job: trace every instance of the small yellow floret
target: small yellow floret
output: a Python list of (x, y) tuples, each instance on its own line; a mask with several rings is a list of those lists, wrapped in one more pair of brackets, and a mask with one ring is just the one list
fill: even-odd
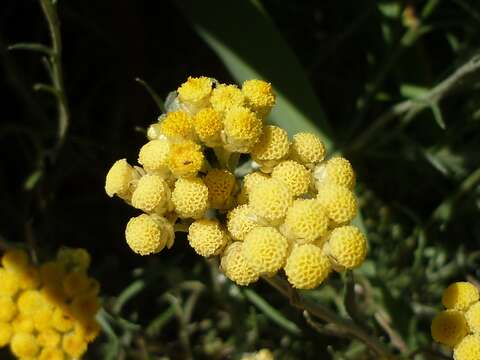
[(167, 162), (169, 154), (170, 148), (169, 140), (163, 139), (158, 140), (152, 140), (145, 144), (140, 150), (138, 158), (138, 162), (142, 165), (147, 172), (156, 172), (163, 173), (167, 168)]
[(276, 179), (282, 182), (287, 185), (292, 195), (296, 197), (304, 194), (308, 191), (311, 184), (312, 178), (310, 172), (302, 165), (292, 160), (288, 160), (280, 163), (274, 168), (271, 175), (272, 179)]
[(131, 202), (134, 207), (147, 212), (154, 212), (160, 215), (167, 211), (170, 198), (170, 189), (166, 181), (160, 175), (149, 175), (147, 174), (140, 178), (134, 192), (133, 191)]
[(310, 133), (303, 132), (297, 134), (293, 136), (293, 140), (291, 146), (291, 152), (290, 156), (293, 160), (297, 161), (306, 166), (310, 167), (321, 162), (325, 158), (326, 150), (324, 145), (320, 138), (314, 134)]
[(100, 307), (100, 303), (98, 298), (96, 295), (88, 294), (81, 294), (73, 299), (71, 306), (71, 310), (76, 320), (84, 320), (93, 318), (99, 309)]
[(35, 328), (33, 320), (31, 316), (29, 316), (20, 314), (15, 317), (15, 318), (11, 323), (13, 331), (14, 332), (16, 333), (20, 332), (25, 333), (31, 333), (33, 332)]
[(40, 331), (37, 337), (37, 339), (40, 345), (46, 348), (53, 348), (57, 346), (60, 343), (61, 337), (59, 333), (53, 329), (47, 329)]
[(38, 358), (38, 360), (63, 360), (65, 359), (64, 354), (62, 350), (57, 348), (53, 348), (49, 347), (51, 348), (44, 348), (41, 352)]
[(227, 219), (227, 227), (231, 237), (235, 240), (243, 241), (247, 233), (257, 226), (256, 222), (251, 218), (251, 210), (247, 207), (249, 206), (245, 204), (235, 208), (228, 213)]
[(356, 215), (358, 207), (355, 195), (349, 190), (347, 188), (332, 184), (325, 184), (318, 190), (317, 199), (323, 205), (326, 210), (329, 217), (334, 223), (339, 224), (350, 222)]
[(101, 330), (101, 328), (97, 321), (93, 318), (92, 319), (86, 320), (79, 322), (75, 325), (75, 332), (79, 334), (81, 336), (88, 342), (90, 342), (94, 340), (99, 334)]
[(193, 140), (195, 137), (192, 119), (190, 115), (183, 111), (174, 111), (167, 113), (160, 123), (159, 128), (160, 133), (169, 139), (174, 141)]
[(263, 219), (264, 221), (273, 225), (277, 225), (281, 223), (286, 214), (287, 211), (293, 201), (293, 197), (288, 187), (284, 183), (274, 179), (267, 179), (269, 180), (259, 184), (251, 189), (249, 196), (250, 203), (249, 205), (253, 213)]
[(252, 283), (257, 281), (259, 277), (259, 273), (249, 266), (243, 254), (243, 242), (233, 242), (226, 248), (221, 258), (221, 267), (226, 276), (231, 280), (237, 284), (242, 286), (246, 286)]
[(347, 225), (349, 226), (342, 226), (334, 229), (331, 233), (326, 248), (328, 254), (339, 270), (352, 269), (362, 264), (367, 254), (367, 241), (365, 235), (355, 226)]
[(13, 354), (20, 358), (25, 358), (34, 357), (38, 353), (40, 348), (38, 343), (36, 339), (32, 334), (27, 333), (23, 333), (15, 333), (12, 337), (10, 345), (11, 350)]
[(0, 295), (4, 295), (13, 296), (18, 292), (19, 288), (18, 278), (17, 275), (4, 269), (5, 268), (0, 268)]
[(209, 199), (211, 207), (217, 209), (223, 209), (231, 207), (233, 199), (231, 195), (235, 188), (236, 181), (235, 177), (232, 173), (227, 170), (223, 169), (211, 169), (207, 174), (204, 179), (205, 184), (208, 188)]
[(447, 310), (439, 313), (433, 319), (431, 326), (431, 333), (434, 340), (452, 348), (458, 344), (468, 333), (468, 326), (463, 313), (455, 310)]
[(62, 348), (66, 354), (74, 358), (79, 358), (86, 352), (87, 348), (87, 343), (84, 338), (75, 333), (69, 333), (71, 334), (66, 334), (63, 338), (62, 344)]
[(322, 254), (322, 249), (312, 244), (304, 244), (295, 246), (288, 258), (284, 269), (288, 279), (294, 288), (303, 289), (313, 289), (322, 283), (327, 277), (331, 271), (331, 265), (326, 255)]
[(247, 234), (243, 243), (243, 254), (248, 264), (256, 271), (262, 274), (273, 274), (283, 267), (285, 263), (289, 246), (288, 240), (275, 228), (271, 227), (256, 227)]
[(245, 98), (240, 89), (236, 85), (232, 85), (220, 84), (213, 90), (211, 95), (210, 102), (213, 108), (220, 113), (223, 113), (233, 107), (243, 106), (245, 102)]
[(2, 257), (1, 262), (2, 266), (8, 271), (18, 273), (28, 268), (29, 264), (29, 260), (28, 255), (24, 250), (16, 249), (11, 249), (6, 251)]
[(43, 331), (47, 329), (51, 328), (52, 325), (53, 309), (49, 307), (45, 307), (34, 314), (33, 313), (32, 318), (34, 325), (35, 329), (39, 331)]
[(39, 287), (41, 283), (40, 273), (39, 272), (37, 268), (33, 266), (29, 266), (21, 272), (17, 274), (18, 283), (21, 289), (27, 290), (31, 289), (35, 289)]
[(329, 220), (325, 210), (319, 202), (314, 199), (297, 199), (289, 209), (288, 209), (284, 225), (282, 229), (287, 237), (299, 243), (312, 243), (320, 237), (326, 234), (328, 230)]
[(240, 194), (238, 196), (237, 200), (239, 204), (244, 204), (248, 202), (249, 194), (252, 188), (259, 184), (264, 182), (270, 178), (267, 174), (259, 171), (254, 172), (244, 176)]
[(75, 323), (75, 320), (68, 310), (68, 312), (63, 310), (59, 307), (58, 307), (54, 310), (52, 318), (52, 326), (58, 331), (64, 333), (70, 331), (73, 327)]
[(46, 302), (40, 291), (34, 290), (28, 290), (21, 293), (17, 301), (18, 310), (21, 314), (28, 315), (32, 315), (38, 311), (39, 311), (47, 306)]
[(347, 159), (337, 156), (339, 157), (334, 157), (326, 162), (321, 164), (316, 167), (314, 171), (314, 175), (316, 182), (317, 186), (320, 187), (325, 183), (332, 183), (341, 186), (343, 186), (351, 190), (355, 184), (355, 174), (353, 169), (350, 163)]
[(455, 347), (453, 355), (454, 360), (476, 360), (480, 359), (480, 334), (467, 335), (462, 341)]
[(13, 334), (13, 330), (11, 324), (7, 322), (0, 322), (0, 348), (5, 346), (9, 343), (11, 338)]
[(263, 119), (268, 115), (275, 103), (276, 97), (273, 91), (271, 84), (265, 81), (253, 79), (254, 80), (247, 80), (243, 83), (242, 87), (242, 91), (247, 101), (247, 105), (259, 114)]
[(262, 133), (262, 121), (250, 110), (244, 107), (233, 107), (226, 113), (224, 121), (225, 146), (226, 150), (243, 153), (248, 153), (259, 140)]
[(195, 131), (200, 140), (210, 147), (221, 146), (221, 133), (223, 129), (223, 123), (221, 115), (215, 110), (211, 108), (205, 108), (201, 110), (194, 116), (193, 121)]
[(447, 287), (444, 291), (442, 298), (442, 302), (444, 306), (448, 309), (452, 309), (465, 311), (470, 305), (479, 300), (479, 292), (477, 288), (472, 284), (468, 282), (456, 282)]
[(470, 308), (466, 311), (465, 315), (470, 331), (476, 333), (480, 334), (480, 302), (477, 302), (470, 306)]
[(65, 294), (70, 297), (73, 297), (81, 293), (86, 292), (90, 284), (89, 277), (83, 272), (75, 271), (67, 274), (64, 278), (62, 283)]
[(130, 194), (132, 182), (135, 177), (135, 172), (134, 168), (127, 163), (126, 159), (121, 159), (116, 161), (107, 173), (105, 185), (105, 190), (108, 196), (112, 197), (116, 195), (123, 199), (127, 200), (130, 198), (131, 194)]
[(289, 151), (289, 141), (287, 132), (282, 128), (275, 126), (268, 125), (264, 127), (262, 135), (258, 143), (253, 148), (251, 153), (253, 160), (261, 165), (263, 171), (268, 171), (279, 162), (286, 157)]
[(161, 251), (166, 245), (169, 249), (173, 243), (174, 236), (173, 225), (166, 219), (162, 217), (153, 215), (143, 214), (130, 219), (127, 225), (125, 233), (127, 243), (134, 252), (142, 256), (157, 253)]
[(10, 296), (4, 295), (0, 295), (0, 322), (8, 322), (15, 316), (17, 312), (17, 308), (14, 302)]
[(171, 144), (168, 162), (168, 167), (173, 174), (178, 177), (193, 177), (200, 171), (204, 163), (204, 157), (201, 146), (192, 141), (186, 141), (176, 144)]
[(221, 252), (228, 241), (228, 237), (226, 233), (222, 228), (218, 220), (201, 219), (192, 223), (189, 228), (188, 239), (189, 243), (199, 255), (206, 257), (217, 255)]
[(187, 81), (182, 84), (177, 90), (179, 99), (182, 102), (188, 104), (200, 104), (206, 101), (212, 92), (212, 88), (213, 84), (212, 79), (205, 77), (189, 77)]
[(71, 271), (86, 271), (89, 267), (91, 262), (91, 258), (89, 252), (82, 248), (76, 248), (62, 247), (57, 254), (57, 258), (59, 262), (63, 264), (65, 268)]
[(175, 183), (175, 187), (172, 193), (172, 201), (175, 207), (175, 210), (181, 218), (201, 218), (207, 210), (209, 206), (208, 193), (208, 189), (204, 182), (199, 178), (179, 178)]

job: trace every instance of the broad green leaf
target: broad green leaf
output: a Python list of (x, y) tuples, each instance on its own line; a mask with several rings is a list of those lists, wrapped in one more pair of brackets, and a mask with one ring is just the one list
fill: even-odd
[[(320, 135), (329, 149), (332, 145), (324, 112), (298, 60), (292, 50), (280, 34), (275, 25), (258, 3), (243, 0), (223, 1), (217, 0), (195, 1), (187, 0), (182, 2), (181, 8), (191, 20), (197, 32), (217, 54), (234, 77), (239, 83), (252, 78), (264, 79), (272, 83), (277, 94), (277, 103), (270, 116), (272, 121), (285, 129), (291, 134), (302, 131), (314, 132)], [(205, 74), (214, 77), (216, 74)]]

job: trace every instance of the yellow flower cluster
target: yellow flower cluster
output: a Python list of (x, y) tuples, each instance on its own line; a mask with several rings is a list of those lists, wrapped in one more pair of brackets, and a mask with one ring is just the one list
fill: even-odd
[(479, 291), (474, 285), (468, 282), (455, 282), (445, 289), (442, 298), (442, 302), (446, 309), (437, 314), (433, 320), (431, 326), (431, 332), (434, 340), (453, 349), (453, 355), (455, 360), (471, 360), (480, 359), (480, 310)]
[(58, 252), (57, 259), (38, 266), (31, 264), (27, 254), (21, 250), (8, 250), (2, 257), (0, 271), (0, 348), (9, 345), (14, 356), (21, 359), (58, 360), (80, 358), (86, 351), (89, 343), (93, 341), (100, 332), (100, 328), (94, 317), (99, 307), (99, 284), (95, 279), (88, 277), (87, 272), (90, 262), (90, 256), (85, 250), (64, 248)]
[(272, 276), (283, 269), (290, 283), (296, 288), (311, 289), (323, 282), (332, 270), (342, 271), (360, 266), (367, 253), (367, 239), (358, 228), (350, 224), (357, 212), (357, 202), (354, 192), (355, 174), (349, 161), (339, 155), (325, 160), (326, 150), (321, 138), (311, 133), (299, 133), (290, 138), (285, 130), (280, 127), (266, 124), (266, 119), (275, 103), (275, 95), (270, 84), (261, 80), (247, 80), (241, 86), (222, 84), (208, 77), (189, 78), (167, 100), (167, 112), (161, 115), (157, 123), (151, 125), (147, 133), (149, 142), (140, 149), (138, 162), (141, 166), (131, 166), (123, 159), (116, 162), (107, 174), (105, 189), (109, 196), (116, 195), (144, 213), (128, 221), (126, 232), (127, 244), (139, 255), (153, 254), (173, 245), (175, 231), (188, 231), (189, 245), (203, 257), (220, 256), (222, 270), (228, 278), (240, 285), (247, 285), (258, 280), (260, 276)]

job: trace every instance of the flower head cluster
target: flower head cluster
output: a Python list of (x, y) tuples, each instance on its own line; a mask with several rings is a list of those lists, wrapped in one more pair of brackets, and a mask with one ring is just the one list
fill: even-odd
[(351, 164), (347, 159), (337, 156), (325, 160), (326, 150), (321, 138), (311, 133), (299, 133), (290, 138), (285, 130), (280, 127), (266, 124), (266, 118), (275, 103), (275, 95), (270, 84), (261, 80), (247, 80), (241, 86), (221, 84), (209, 77), (188, 78), (167, 100), (167, 113), (161, 115), (157, 123), (151, 125), (147, 133), (149, 142), (141, 148), (138, 161), (141, 166), (132, 167), (123, 159), (114, 164), (107, 176), (105, 188), (109, 196), (116, 195), (144, 213), (128, 221), (126, 232), (127, 243), (137, 254), (146, 255), (158, 252), (173, 245), (175, 230), (188, 229), (188, 242), (201, 257), (220, 256), (222, 270), (228, 278), (240, 285), (247, 285), (258, 280), (260, 276), (272, 276), (283, 269), (293, 287), (310, 290), (323, 282), (332, 270), (342, 271), (360, 266), (367, 253), (367, 239), (358, 228), (350, 224), (357, 212), (357, 201), (354, 193), (355, 177)]
[(442, 302), (446, 309), (437, 314), (433, 320), (431, 326), (431, 332), (434, 340), (453, 349), (454, 360), (472, 360), (480, 358), (480, 310), (479, 291), (474, 285), (468, 282), (455, 282), (445, 289), (442, 298)]
[(99, 284), (95, 279), (88, 277), (87, 272), (90, 262), (90, 256), (85, 250), (64, 248), (58, 252), (57, 259), (38, 266), (31, 264), (27, 254), (21, 250), (8, 250), (2, 257), (0, 271), (0, 347), (9, 345), (14, 356), (20, 359), (59, 360), (80, 358), (86, 351), (89, 343), (95, 339), (101, 330), (94, 316), (99, 308)]

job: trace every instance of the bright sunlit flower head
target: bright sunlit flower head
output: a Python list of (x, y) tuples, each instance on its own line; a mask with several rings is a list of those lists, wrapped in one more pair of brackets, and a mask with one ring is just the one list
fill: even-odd
[(131, 204), (136, 208), (148, 212), (154, 212), (160, 215), (164, 213), (169, 209), (170, 197), (170, 189), (166, 181), (161, 176), (155, 175), (145, 175), (139, 180), (136, 188), (132, 195)]
[(202, 168), (204, 164), (204, 157), (201, 146), (192, 141), (186, 141), (181, 143), (175, 143), (171, 145), (169, 156), (167, 163), (170, 170), (176, 177), (194, 177)]
[(179, 100), (190, 112), (195, 113), (197, 109), (201, 108), (207, 104), (211, 94), (213, 86), (213, 82), (211, 78), (205, 77), (189, 77), (177, 90)]
[(221, 268), (227, 277), (238, 285), (245, 286), (257, 281), (259, 277), (259, 273), (252, 268), (247, 262), (243, 254), (243, 242), (234, 242), (227, 246), (221, 258)]
[(262, 166), (262, 171), (271, 172), (272, 168), (288, 155), (290, 145), (287, 132), (281, 128), (276, 126), (268, 125), (264, 127), (262, 135), (258, 143), (253, 147), (251, 155), (252, 155), (252, 159)]
[(311, 167), (319, 163), (324, 159), (326, 152), (325, 146), (318, 136), (311, 133), (301, 132), (293, 136), (293, 140), (291, 145), (291, 149), (290, 158), (310, 168)]
[(255, 111), (261, 118), (265, 118), (270, 112), (273, 106), (275, 105), (276, 97), (271, 84), (265, 81), (261, 80), (245, 80), (242, 86), (242, 92), (246, 99), (247, 105)]
[(480, 334), (472, 334), (474, 335), (469, 335), (463, 338), (455, 348), (453, 355), (454, 360), (473, 360), (480, 359)]
[(160, 123), (159, 130), (160, 134), (164, 136), (168, 139), (175, 142), (187, 140), (194, 140), (195, 136), (193, 124), (192, 119), (190, 115), (183, 111), (173, 111), (168, 113), (167, 113)]
[(235, 189), (236, 181), (235, 176), (231, 172), (227, 170), (217, 169), (211, 169), (207, 174), (204, 179), (205, 184), (208, 188), (210, 206), (215, 209), (223, 209), (230, 208), (233, 201), (233, 197), (232, 194)]
[(270, 180), (260, 183), (251, 189), (249, 196), (249, 205), (252, 213), (258, 216), (265, 222), (272, 225), (278, 225), (283, 221), (288, 209), (293, 202), (293, 197), (288, 187), (284, 183), (274, 179), (268, 179)]
[(335, 224), (342, 224), (350, 222), (356, 216), (358, 205), (354, 194), (346, 188), (338, 185), (330, 184), (323, 184), (318, 190), (317, 199), (323, 206), (326, 210), (329, 217)]
[(465, 315), (470, 331), (474, 333), (480, 334), (480, 302), (478, 301), (469, 307), (469, 308), (465, 313)]
[(240, 193), (238, 196), (237, 200), (239, 204), (244, 204), (248, 202), (249, 198), (249, 194), (253, 188), (259, 184), (264, 182), (270, 178), (267, 174), (259, 171), (255, 171), (257, 172), (250, 173), (244, 176), (242, 185)]
[(223, 129), (223, 122), (221, 114), (212, 108), (204, 108), (197, 113), (193, 118), (193, 122), (195, 131), (199, 139), (203, 142), (210, 147), (217, 147), (222, 145), (221, 137), (221, 133)]
[(218, 220), (201, 219), (192, 223), (189, 228), (188, 240), (193, 249), (200, 255), (204, 257), (209, 257), (219, 255), (227, 243), (228, 241), (228, 236), (225, 230), (221, 226)]
[(355, 226), (348, 225), (335, 228), (330, 235), (326, 247), (326, 251), (328, 255), (332, 260), (335, 266), (337, 271), (340, 271), (357, 267), (363, 263), (367, 253), (367, 241), (365, 235)]
[(454, 310), (446, 310), (437, 314), (433, 320), (431, 326), (431, 333), (434, 340), (452, 348), (458, 344), (468, 333), (468, 326), (464, 315), (462, 312)]
[(245, 107), (233, 107), (227, 111), (224, 120), (224, 140), (226, 149), (233, 152), (249, 153), (257, 142), (258, 142), (262, 133), (263, 124), (254, 112)]
[(331, 271), (331, 265), (329, 260), (326, 255), (323, 254), (322, 249), (312, 244), (305, 244), (295, 246), (286, 261), (285, 272), (289, 281), (294, 288), (303, 289), (313, 289), (322, 283), (327, 277)]
[(126, 159), (122, 159), (115, 162), (107, 174), (106, 179), (105, 186), (105, 190), (108, 196), (112, 197), (115, 195), (125, 200), (129, 200), (131, 196), (132, 186), (133, 180), (137, 177), (134, 168), (127, 163)]
[(166, 245), (169, 249), (172, 246), (174, 237), (173, 226), (163, 217), (152, 215), (143, 214), (130, 219), (127, 225), (125, 233), (127, 243), (134, 252), (140, 255), (148, 255), (160, 252)]
[(212, 94), (210, 100), (211, 105), (216, 111), (220, 113), (224, 113), (230, 109), (236, 107), (243, 106), (245, 103), (245, 98), (241, 90), (235, 85), (231, 85), (219, 84), (213, 89)]
[(179, 178), (175, 183), (174, 189), (172, 193), (172, 201), (178, 215), (182, 218), (192, 218), (197, 219), (202, 217), (209, 208), (209, 199), (208, 188), (200, 178)]
[(294, 197), (300, 196), (307, 193), (310, 187), (312, 179), (311, 174), (304, 166), (296, 162), (291, 160), (287, 160), (280, 163), (274, 168), (271, 175), (272, 179), (275, 179), (285, 184), (289, 189), (291, 193)]
[(227, 227), (229, 232), (231, 236), (234, 240), (243, 241), (246, 235), (254, 228), (259, 225), (253, 220), (252, 221), (251, 210), (247, 207), (249, 206), (245, 204), (234, 208), (228, 213), (227, 218)]
[(314, 171), (314, 175), (316, 182), (317, 186), (320, 187), (325, 183), (330, 183), (345, 187), (351, 190), (355, 184), (355, 175), (352, 167), (349, 161), (343, 157), (337, 156), (339, 157), (334, 157), (324, 163), (317, 166)]
[(285, 222), (281, 229), (284, 234), (290, 239), (298, 243), (312, 243), (319, 238), (328, 232), (329, 219), (325, 210), (319, 202), (314, 199), (296, 199), (287, 212)]
[(167, 163), (169, 155), (170, 147), (170, 143), (165, 139), (161, 139), (157, 140), (152, 140), (145, 144), (140, 150), (138, 158), (138, 162), (142, 165), (147, 172), (152, 173), (158, 173), (162, 174), (166, 172), (167, 168)]
[(470, 305), (479, 300), (479, 292), (477, 288), (472, 284), (468, 282), (456, 282), (447, 287), (444, 291), (442, 298), (442, 303), (447, 309), (451, 309), (465, 311)]

